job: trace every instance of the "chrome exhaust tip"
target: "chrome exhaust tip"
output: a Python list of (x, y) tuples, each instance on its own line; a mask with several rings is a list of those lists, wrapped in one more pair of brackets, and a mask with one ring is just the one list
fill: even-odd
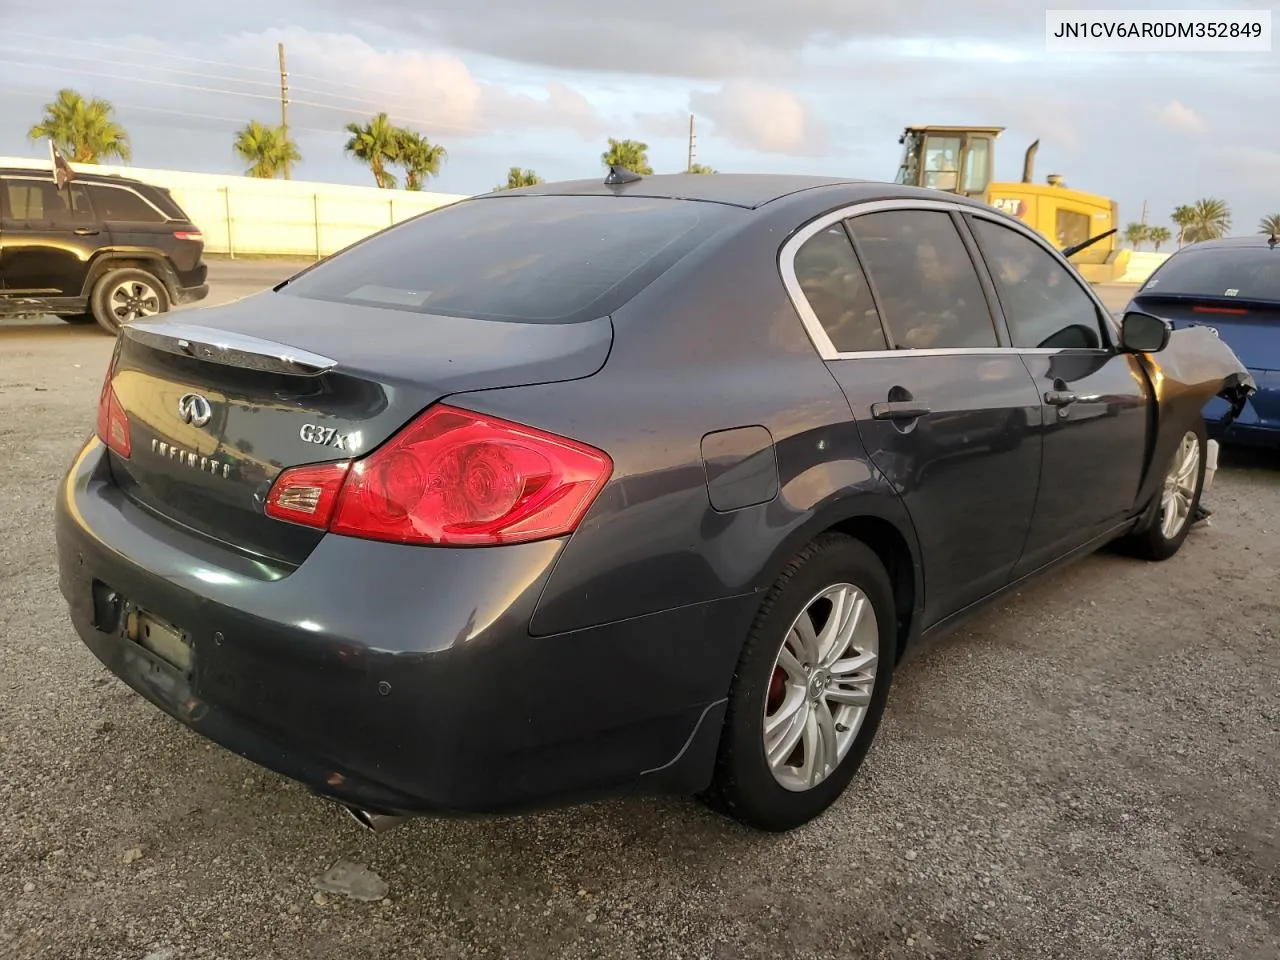
[(364, 828), (377, 832), (385, 832), (411, 818), (406, 815), (392, 815), (375, 813), (343, 804), (339, 804), (346, 813)]

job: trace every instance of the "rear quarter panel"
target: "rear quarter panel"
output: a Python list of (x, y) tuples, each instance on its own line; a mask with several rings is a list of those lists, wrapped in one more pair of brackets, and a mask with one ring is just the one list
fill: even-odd
[[(763, 210), (744, 215), (744, 226), (701, 247), (614, 315), (615, 345), (603, 370), (590, 378), (554, 385), (472, 393), (453, 399), (463, 406), (521, 420), (596, 445), (614, 457), (614, 476), (562, 552), (532, 620), (531, 631), (539, 636), (716, 600), (745, 599), (751, 609), (788, 559), (813, 535), (853, 513), (887, 518), (913, 544), (902, 505), (865, 457), (846, 398), (818, 355), (784, 289), (777, 266), (778, 249), (795, 226), (837, 204), (812, 199), (809, 211)], [(778, 473), (777, 494), (770, 501), (724, 513), (711, 507), (700, 443), (707, 433), (758, 424), (772, 435)]]

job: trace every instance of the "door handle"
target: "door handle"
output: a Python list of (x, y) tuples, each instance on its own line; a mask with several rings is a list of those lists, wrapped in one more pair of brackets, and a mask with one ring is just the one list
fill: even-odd
[(81, 227), (83, 228), (75, 228), (73, 232), (78, 236), (88, 236), (97, 235), (101, 232), (97, 229), (93, 228)]
[(889, 401), (873, 403), (871, 407), (872, 418), (879, 420), (914, 420), (931, 412), (930, 407), (921, 401), (911, 400), (904, 401)]
[(1076, 394), (1068, 390), (1055, 390), (1045, 392), (1044, 399), (1047, 404), (1062, 407), (1075, 402), (1078, 398)]

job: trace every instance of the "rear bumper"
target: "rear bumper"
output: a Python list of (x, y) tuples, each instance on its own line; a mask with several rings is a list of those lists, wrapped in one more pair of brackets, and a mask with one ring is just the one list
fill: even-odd
[(1275, 448), (1280, 446), (1280, 372), (1255, 370), (1249, 372), (1255, 379), (1257, 390), (1247, 403), (1240, 416), (1229, 425), (1223, 426), (1220, 420), (1228, 412), (1229, 406), (1225, 400), (1215, 397), (1203, 408), (1208, 435), (1225, 445), (1234, 445)]
[[(134, 505), (111, 482), (102, 446), (92, 438), (73, 464), (57, 496), (56, 527), (61, 589), (80, 638), (112, 672), (164, 712), (224, 747), (342, 802), (382, 813), (494, 813), (570, 803), (629, 790), (694, 792), (709, 783), (733, 663), (732, 642), (711, 642), (717, 634), (744, 636), (752, 608), (749, 599), (719, 601), (554, 636), (532, 637), (526, 628), (562, 544), (556, 541), (486, 549), (455, 550), (407, 547), (326, 536), (303, 565), (292, 571), (272, 569), (169, 525)], [(118, 613), (123, 599), (180, 628), (191, 639), (192, 667), (182, 673), (125, 636)]]
[(207, 297), (209, 292), (209, 286), (203, 283), (196, 286), (175, 288), (173, 295), (173, 305), (182, 305), (200, 301)]

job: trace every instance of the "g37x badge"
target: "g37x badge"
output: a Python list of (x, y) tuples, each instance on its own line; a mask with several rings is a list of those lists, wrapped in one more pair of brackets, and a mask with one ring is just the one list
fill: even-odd
[(348, 436), (337, 432), (335, 428), (322, 427), (315, 424), (308, 423), (302, 425), (299, 432), (300, 439), (305, 442), (328, 446), (346, 451), (348, 442)]

